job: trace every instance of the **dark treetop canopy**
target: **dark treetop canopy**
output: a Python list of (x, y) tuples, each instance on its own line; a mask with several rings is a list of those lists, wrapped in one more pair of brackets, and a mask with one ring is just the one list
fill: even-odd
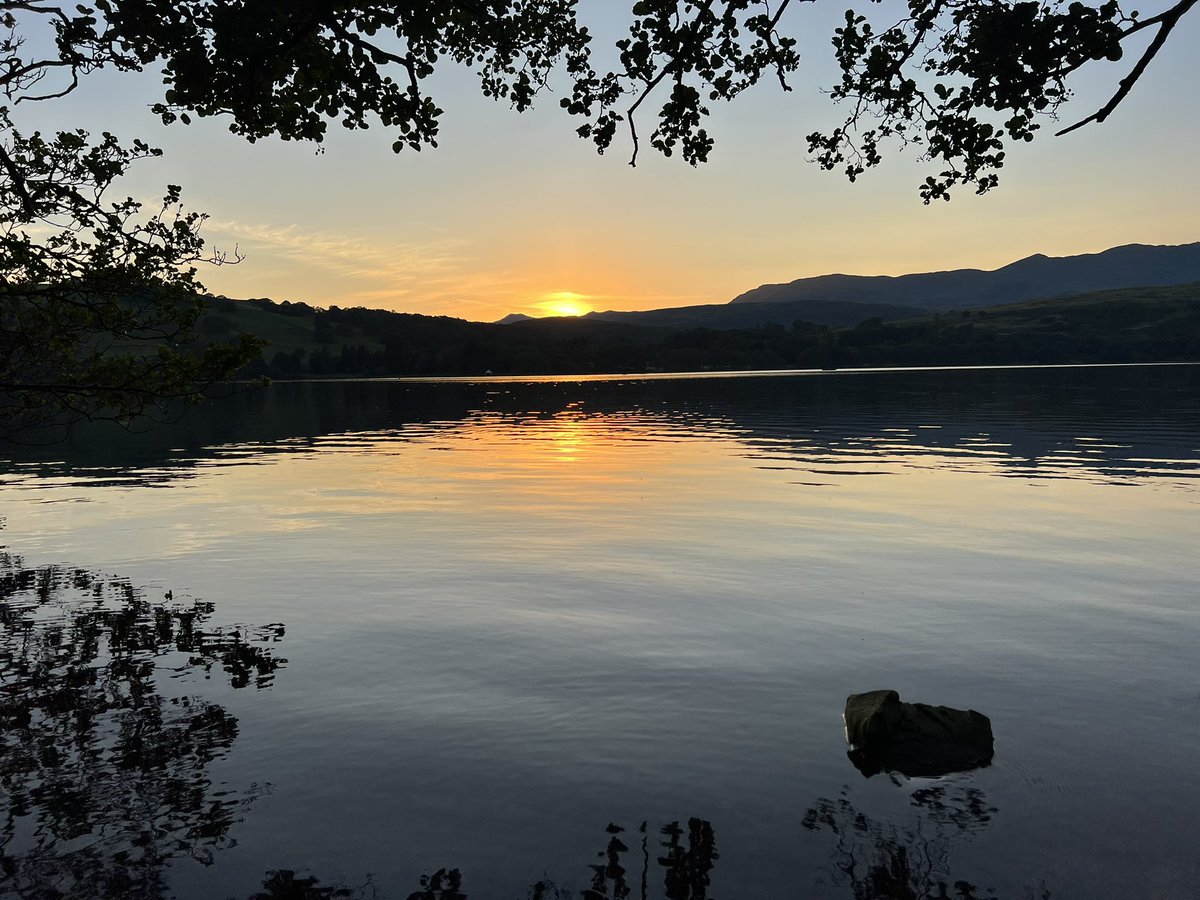
[[(766, 76), (787, 90), (800, 62), (796, 37), (802, 4), (784, 0), (640, 0), (630, 5), (628, 34), (616, 44), (618, 66), (598, 72), (592, 56), (593, 37), (573, 0), (475, 0), (471, 2), (372, 3), (319, 0), (101, 0), (94, 6), (57, 10), (60, 56), (76, 74), (108, 63), (126, 69), (164, 68), (166, 92), (156, 111), (168, 122), (198, 115), (229, 115), (232, 130), (251, 139), (273, 134), (289, 139), (321, 140), (330, 121), (361, 129), (374, 120), (395, 130), (395, 149), (436, 144), (440, 111), (425, 84), (440, 65), (461, 65), (477, 70), (483, 92), (525, 110), (560, 65), (568, 78), (559, 105), (582, 122), (577, 131), (605, 151), (624, 124), (634, 160), (640, 148), (637, 115), (652, 117), (651, 146), (668, 155), (678, 151), (691, 163), (704, 162), (714, 143), (703, 127), (711, 102), (733, 99)], [(1195, 0), (1183, 0), (1151, 17), (1124, 10), (1113, 0), (1098, 4), (993, 0), (909, 0), (904, 4), (878, 4), (881, 15), (897, 16), (881, 27), (854, 10), (831, 38), (843, 77), (831, 94), (848, 108), (844, 127), (808, 138), (822, 167), (844, 167), (852, 178), (877, 161), (883, 140), (918, 144), (929, 158), (947, 167), (922, 187), (925, 198), (944, 196), (953, 184), (967, 183), (982, 191), (994, 185), (1005, 139), (1026, 141), (1069, 95), (1068, 77), (1093, 60), (1121, 60), (1126, 42), (1143, 31), (1152, 37), (1110, 103), (1084, 121), (1103, 121), (1126, 95)]]

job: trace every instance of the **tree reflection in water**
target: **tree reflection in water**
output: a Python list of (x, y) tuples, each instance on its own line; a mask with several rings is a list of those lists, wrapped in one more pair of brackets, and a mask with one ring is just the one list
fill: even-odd
[[(807, 811), (802, 825), (811, 832), (827, 832), (837, 839), (831, 852), (833, 881), (848, 887), (853, 900), (986, 900), (997, 897), (992, 890), (951, 875), (951, 852), (956, 841), (983, 830), (997, 811), (979, 788), (939, 784), (913, 790), (909, 800), (914, 812), (907, 827), (875, 820), (854, 807), (847, 787), (836, 800), (821, 798)], [(1036, 890), (1027, 887), (1023, 896), (1029, 900), (1050, 900), (1050, 893), (1043, 887)]]
[[(352, 900), (375, 900), (378, 896), (373, 885), (370, 881), (356, 888), (340, 886), (336, 887), (321, 886), (318, 879), (312, 876), (300, 877), (292, 870), (277, 870), (268, 872), (263, 884), (263, 890), (250, 896), (249, 900)], [(452, 895), (446, 895), (446, 900), (451, 900)]]
[[(646, 821), (637, 828), (636, 850), (631, 850), (622, 836), (626, 829), (611, 823), (606, 827), (607, 846), (596, 855), (603, 861), (591, 865), (592, 875), (585, 889), (571, 888), (546, 878), (530, 885), (520, 900), (690, 900), (709, 900), (710, 875), (718, 858), (713, 829), (708, 821), (692, 817), (685, 828), (673, 821), (660, 828), (660, 837), (653, 849)], [(372, 881), (357, 887), (321, 885), (316, 877), (299, 877), (294, 871), (268, 871), (262, 891), (251, 895), (250, 900), (383, 900), (384, 895)], [(398, 895), (406, 900), (469, 900), (466, 877), (456, 868), (444, 868), (420, 878), (418, 890)], [(485, 878), (472, 878), (470, 890), (481, 889), (488, 898), (496, 895)], [(627, 866), (627, 854), (633, 854), (632, 874)], [(651, 865), (652, 851), (659, 873)]]
[(214, 851), (230, 844), (229, 829), (260, 789), (239, 790), (211, 782), (208, 766), (228, 752), (238, 733), (237, 719), (215, 702), (185, 693), (189, 680), (221, 673), (233, 688), (268, 687), (283, 661), (270, 648), (284, 636), (282, 624), (250, 629), (210, 627), (212, 604), (175, 600), (171, 593), (155, 602), (127, 581), (69, 567), (28, 568), (19, 557), (0, 550), (0, 896), (28, 898), (153, 898), (166, 895), (165, 868), (169, 860), (186, 856), (210, 864)]
[[(691, 817), (686, 832), (676, 820), (661, 827), (657, 863), (663, 870), (664, 895), (667, 900), (707, 900), (711, 872), (718, 857), (713, 829), (708, 821)], [(607, 848), (601, 855), (606, 862), (591, 866), (594, 874), (590, 888), (582, 892), (582, 900), (623, 900), (634, 896), (623, 855), (631, 851), (619, 837), (625, 829), (610, 823), (607, 828), (610, 838)], [(638, 829), (640, 866), (637, 883), (639, 890), (637, 897), (641, 900), (649, 896), (650, 853), (647, 823), (643, 822)], [(687, 838), (686, 847), (683, 842), (685, 833)]]

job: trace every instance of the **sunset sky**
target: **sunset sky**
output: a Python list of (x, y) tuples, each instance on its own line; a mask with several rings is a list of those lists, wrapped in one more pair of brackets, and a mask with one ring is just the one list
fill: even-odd
[[(962, 267), (994, 268), (1035, 252), (1063, 256), (1128, 243), (1178, 244), (1200, 240), (1200, 116), (1195, 93), (1200, 81), (1200, 12), (1187, 17), (1124, 105), (1105, 123), (1056, 139), (1048, 127), (1034, 144), (1011, 148), (999, 189), (982, 198), (960, 190), (950, 204), (921, 205), (916, 186), (932, 169), (909, 153), (889, 155), (883, 167), (853, 184), (806, 161), (805, 133), (834, 125), (841, 114), (818, 89), (835, 83), (828, 40), (845, 4), (800, 7), (790, 18), (806, 52), (790, 95), (766, 82), (734, 104), (717, 108), (710, 127), (718, 144), (709, 164), (697, 168), (644, 150), (636, 170), (628, 165), (628, 144), (621, 141), (603, 158), (572, 133), (575, 125), (547, 94), (537, 109), (522, 116), (479, 96), (471, 74), (447, 68), (430, 87), (445, 112), (439, 149), (393, 155), (388, 129), (349, 133), (333, 128), (321, 154), (311, 145), (268, 140), (249, 145), (217, 119), (163, 128), (147, 108), (162, 90), (155, 75), (99, 74), (64, 101), (22, 105), (17, 124), (45, 128), (77, 127), (142, 137), (166, 150), (164, 159), (142, 163), (126, 188), (137, 197), (159, 197), (164, 183), (180, 183), (189, 206), (211, 214), (204, 232), (212, 244), (246, 254), (241, 265), (201, 271), (209, 289), (229, 296), (300, 300), (317, 305), (367, 306), (491, 321), (513, 311), (536, 315), (723, 302), (759, 284), (827, 273), (890, 274)], [(1100, 107), (1131, 63), (1099, 63), (1075, 84), (1079, 95), (1061, 114), (1065, 125)], [(615, 35), (629, 5), (589, 0), (581, 16), (601, 34)]]

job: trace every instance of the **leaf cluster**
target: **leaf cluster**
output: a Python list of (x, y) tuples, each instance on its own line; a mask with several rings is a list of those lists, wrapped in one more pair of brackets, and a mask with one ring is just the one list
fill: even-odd
[[(786, 90), (800, 63), (798, 38), (782, 29), (798, 5), (785, 0), (635, 0), (625, 36), (616, 42), (617, 65), (606, 71), (593, 60), (593, 35), (579, 17), (577, 0), (482, 0), (401, 4), (337, 0), (99, 0), (64, 16), (58, 28), (60, 55), (88, 66), (156, 67), (162, 70), (166, 93), (155, 109), (165, 122), (188, 121), (190, 116), (229, 116), (231, 130), (253, 140), (273, 135), (290, 140), (322, 141), (331, 122), (356, 130), (378, 123), (395, 130), (394, 150), (437, 145), (442, 109), (428, 91), (429, 80), (445, 65), (474, 69), (483, 93), (525, 111), (543, 90), (555, 92), (564, 111), (586, 121), (575, 130), (602, 152), (611, 147), (622, 123), (628, 128), (633, 164), (641, 147), (635, 118), (652, 95), (661, 95), (648, 143), (657, 151), (697, 164), (708, 160), (714, 141), (706, 126), (714, 102), (733, 100), (768, 76)], [(1116, 0), (905, 0), (905, 16), (881, 30), (853, 9), (831, 40), (842, 77), (829, 94), (849, 107), (842, 126), (808, 136), (809, 148), (822, 168), (842, 170), (852, 180), (880, 163), (887, 142), (918, 146), (924, 157), (944, 166), (919, 189), (925, 201), (948, 197), (951, 187), (968, 184), (982, 194), (996, 185), (1008, 141), (1027, 141), (1070, 95), (1067, 79), (1090, 61), (1121, 61), (1125, 41), (1144, 29), (1153, 29), (1157, 46), (1197, 0), (1184, 0), (1149, 19), (1122, 11)], [(1158, 49), (1153, 45), (1128, 75), (1127, 93)]]
[(671, 82), (668, 98), (659, 110), (651, 144), (667, 156), (678, 150), (692, 164), (706, 160), (713, 143), (702, 123), (713, 100), (730, 100), (772, 71), (782, 82), (800, 63), (795, 40), (776, 30), (787, 1), (774, 10), (767, 0), (684, 2), (645, 0), (633, 4), (627, 37), (617, 42), (621, 68), (600, 74), (591, 57), (593, 35), (578, 19), (575, 0), (477, 0), (465, 3), (388, 4), (321, 0), (98, 0), (94, 7), (80, 7), (68, 30), (80, 47), (105, 47), (113, 63), (126, 68), (161, 67), (165, 86), (164, 98), (153, 107), (166, 123), (190, 121), (190, 116), (229, 116), (231, 130), (253, 141), (272, 135), (288, 140), (323, 141), (330, 123), (361, 130), (375, 122), (396, 130), (394, 150), (437, 145), (442, 110), (426, 85), (441, 65), (463, 66), (477, 72), (482, 93), (525, 111), (559, 69), (567, 76), (559, 106), (588, 121), (576, 130), (603, 151), (611, 146), (620, 123), (628, 120), (636, 150), (637, 135), (631, 119), (643, 100), (664, 81)]
[[(165, 122), (189, 122), (192, 116), (228, 116), (231, 130), (253, 141), (267, 136), (321, 142), (331, 123), (358, 130), (377, 123), (394, 130), (393, 149), (436, 147), (442, 110), (427, 86), (443, 66), (466, 67), (477, 73), (482, 93), (525, 111), (542, 91), (553, 91), (567, 114), (586, 120), (576, 131), (603, 152), (611, 147), (621, 123), (628, 125), (634, 163), (640, 146), (635, 117), (652, 94), (662, 94), (649, 144), (664, 155), (679, 153), (692, 165), (707, 160), (714, 144), (705, 124), (713, 102), (732, 100), (770, 75), (786, 90), (800, 63), (797, 38), (782, 28), (799, 5), (789, 0), (637, 0), (630, 5), (628, 33), (616, 43), (617, 65), (607, 72), (593, 61), (593, 35), (580, 20), (577, 0), (480, 0), (394, 4), (365, 0), (103, 0), (72, 7), (0, 0), (0, 12), (11, 29), (0, 86), (12, 95), (59, 69), (72, 79), (51, 97), (71, 89), (81, 75), (102, 67), (161, 70), (165, 95), (154, 108)], [(1111, 104), (1120, 103), (1175, 25), (1198, 1), (1183, 0), (1149, 19), (1122, 11), (1116, 0), (905, 0), (903, 18), (881, 29), (852, 9), (831, 40), (842, 77), (830, 95), (850, 108), (843, 125), (807, 139), (819, 166), (843, 170), (852, 180), (880, 162), (886, 142), (915, 145), (945, 168), (920, 187), (925, 200), (948, 197), (950, 188), (964, 183), (983, 193), (995, 186), (1008, 141), (1027, 141), (1070, 95), (1067, 79), (1089, 61), (1120, 61), (1126, 40), (1148, 28), (1155, 37)], [(45, 16), (52, 27), (57, 54), (41, 60), (25, 52), (17, 16)]]
[[(827, 133), (814, 131), (807, 140), (822, 169), (842, 169), (851, 181), (882, 161), (882, 147), (887, 141), (919, 147), (924, 158), (942, 163), (944, 170), (925, 179), (919, 191), (924, 200), (949, 199), (951, 187), (968, 184), (981, 194), (995, 187), (1005, 160), (1005, 141), (1031, 141), (1046, 116), (1052, 117), (1071, 95), (1067, 78), (1090, 61), (1122, 59), (1124, 40), (1148, 25), (1164, 25), (1163, 16), (1140, 22), (1136, 12), (1124, 14), (1115, 0), (1092, 7), (1076, 0), (907, 0), (907, 16), (878, 32), (867, 17), (850, 10), (832, 40), (842, 79), (831, 91), (833, 99), (850, 105), (844, 124)], [(1184, 11), (1193, 4), (1187, 0), (1175, 9)]]

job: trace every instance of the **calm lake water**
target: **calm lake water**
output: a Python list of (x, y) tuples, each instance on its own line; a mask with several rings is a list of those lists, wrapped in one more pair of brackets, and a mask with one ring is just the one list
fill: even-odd
[[(283, 383), (216, 402), (145, 434), (83, 429), (57, 446), (0, 449), (0, 804), (0, 893), (6, 897), (515, 898), (1193, 898), (1200, 895), (1200, 367), (1131, 367), (469, 383)], [(992, 766), (940, 778), (864, 777), (848, 762), (840, 714), (848, 693), (888, 687), (907, 700), (977, 709), (990, 717), (996, 741)]]

